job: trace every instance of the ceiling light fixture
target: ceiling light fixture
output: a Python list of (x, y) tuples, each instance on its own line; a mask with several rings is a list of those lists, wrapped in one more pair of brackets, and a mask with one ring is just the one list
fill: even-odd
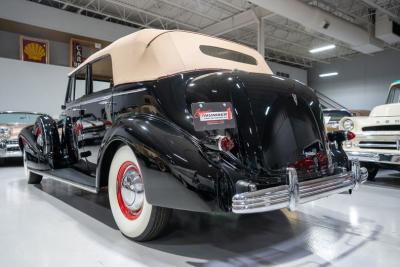
[(330, 50), (336, 48), (336, 45), (332, 44), (330, 45), (325, 46), (317, 48), (315, 48), (308, 51), (311, 53), (317, 53), (322, 52), (328, 50)]
[(330, 72), (332, 73), (327, 73), (319, 74), (319, 77), (323, 78), (326, 77), (337, 76), (338, 74), (338, 72)]

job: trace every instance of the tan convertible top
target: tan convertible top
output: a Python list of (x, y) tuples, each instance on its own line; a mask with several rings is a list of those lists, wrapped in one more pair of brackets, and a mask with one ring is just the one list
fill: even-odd
[[(246, 46), (225, 40), (196, 33), (181, 31), (173, 31), (149, 29), (144, 29), (121, 38), (117, 40), (108, 46), (92, 55), (76, 69), (70, 73), (70, 75), (83, 66), (97, 59), (107, 55), (111, 55), (113, 72), (113, 79), (115, 85), (127, 83), (152, 80), (182, 72), (207, 69), (223, 69), (232, 70), (236, 69), (248, 72), (272, 74), (272, 72), (261, 55), (255, 50)], [(256, 60), (251, 64), (243, 63), (208, 55), (199, 50), (201, 45), (221, 48), (236, 51), (251, 57)]]

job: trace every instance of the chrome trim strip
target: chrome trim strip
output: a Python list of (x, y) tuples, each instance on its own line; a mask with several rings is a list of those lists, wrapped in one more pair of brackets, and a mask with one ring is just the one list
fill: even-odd
[(370, 143), (366, 143), (360, 144), (359, 142), (358, 147), (363, 148), (392, 148), (397, 149), (397, 145), (395, 144), (382, 144)]
[(69, 105), (67, 103), (67, 109), (78, 107), (78, 106), (88, 104), (102, 101), (110, 99), (112, 96), (111, 92), (110, 94), (108, 94), (108, 95), (95, 98), (94, 98), (84, 101), (75, 104)]
[(356, 132), (357, 137), (368, 136), (392, 136), (396, 138), (400, 138), (400, 136), (397, 131), (390, 131), (392, 132), (386, 131), (388, 132), (382, 131), (383, 132), (377, 131), (372, 131), (364, 132), (364, 131), (362, 132), (357, 134)]
[(98, 190), (95, 188), (87, 186), (73, 182), (68, 180), (62, 179), (56, 176), (49, 174), (46, 172), (35, 170), (30, 169), (28, 170), (39, 175), (41, 175), (44, 177), (50, 178), (57, 181), (70, 185), (83, 190), (93, 193), (97, 194), (99, 190)]
[(135, 89), (123, 92), (113, 94), (113, 96), (119, 96), (128, 94), (132, 93), (141, 92), (147, 90), (147, 88), (137, 88), (139, 89)]
[(98, 102), (107, 100), (114, 96), (119, 96), (128, 94), (133, 93), (139, 92), (147, 90), (147, 88), (140, 88), (136, 89), (133, 89), (128, 91), (117, 93), (112, 93), (112, 92), (104, 96), (99, 96), (101, 97), (94, 98), (84, 101), (74, 104), (68, 105), (67, 103), (67, 109), (76, 107), (82, 105)]

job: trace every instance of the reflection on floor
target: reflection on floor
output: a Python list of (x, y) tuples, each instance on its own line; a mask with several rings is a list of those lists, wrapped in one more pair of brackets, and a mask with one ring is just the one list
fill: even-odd
[(368, 183), (353, 195), (341, 194), (304, 205), (296, 212), (292, 213), (286, 210), (244, 216), (217, 214), (211, 215), (179, 211), (175, 211), (171, 222), (164, 236), (158, 240), (143, 244), (134, 242), (122, 236), (116, 227), (109, 208), (107, 194), (93, 195), (58, 182), (46, 179), (38, 186), (27, 185), (24, 178), (23, 169), (18, 163), (0, 167), (0, 266), (86, 266), (268, 266), (272, 265), (291, 266), (399, 266), (400, 256), (400, 174), (391, 172), (382, 172), (374, 183)]

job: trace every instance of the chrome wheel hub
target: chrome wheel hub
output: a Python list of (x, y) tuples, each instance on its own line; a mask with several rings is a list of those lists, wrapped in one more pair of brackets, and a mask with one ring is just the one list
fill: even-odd
[(142, 179), (139, 173), (133, 168), (128, 168), (124, 174), (122, 179), (121, 186), (121, 193), (123, 201), (126, 207), (130, 210), (134, 212), (140, 210), (143, 205), (144, 199), (144, 187)]

